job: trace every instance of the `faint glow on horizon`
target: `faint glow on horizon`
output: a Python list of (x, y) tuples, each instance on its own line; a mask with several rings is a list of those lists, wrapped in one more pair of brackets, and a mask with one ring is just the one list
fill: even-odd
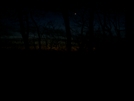
[(76, 15), (76, 13), (73, 14)]

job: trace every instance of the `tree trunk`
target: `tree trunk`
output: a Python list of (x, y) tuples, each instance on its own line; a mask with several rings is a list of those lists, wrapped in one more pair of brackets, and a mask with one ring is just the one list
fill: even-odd
[[(18, 15), (20, 26), (20, 32), (22, 36), (24, 43), (26, 51), (27, 50), (29, 50), (29, 44), (28, 39), (29, 41), (28, 37), (29, 35), (28, 34), (30, 33), (27, 32), (26, 34), (25, 29), (25, 28), (23, 16), (21, 12), (19, 12)], [(26, 30), (28, 31), (28, 29)]]
[(126, 8), (125, 16), (125, 20), (126, 34), (127, 48), (129, 50), (133, 50), (133, 46), (134, 40), (133, 42), (134, 34), (134, 14), (133, 10), (134, 12), (134, 7), (130, 5), (129, 4), (128, 8)]
[(67, 39), (66, 48), (67, 46), (67, 51), (70, 52), (71, 50), (71, 33), (70, 29), (69, 20), (68, 10), (64, 10), (66, 11), (62, 11), (62, 15), (64, 20), (66, 33)]
[(84, 11), (81, 17), (82, 22), (80, 35), (80, 43), (81, 41), (79, 48), (80, 51), (84, 51), (85, 41), (85, 36), (83, 34), (85, 23), (84, 19), (85, 21), (84, 17), (85, 13), (84, 15), (85, 12)]
[(41, 37), (38, 25), (37, 24), (32, 15), (31, 13), (31, 18), (36, 27), (38, 36), (38, 40), (39, 46), (39, 50), (41, 50)]
[(87, 34), (88, 42), (87, 41), (89, 51), (92, 51), (93, 50), (93, 46), (94, 42), (93, 44), (94, 38), (94, 10), (92, 9), (89, 11), (90, 15), (89, 22), (89, 26)]

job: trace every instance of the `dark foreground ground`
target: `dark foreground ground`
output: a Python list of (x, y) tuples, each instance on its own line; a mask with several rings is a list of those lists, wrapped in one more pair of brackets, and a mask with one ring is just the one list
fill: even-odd
[[(6, 99), (16, 99), (17, 96), (20, 99), (25, 99), (25, 97), (29, 97), (33, 99), (37, 98), (39, 100), (40, 96), (49, 97), (49, 99), (58, 99), (62, 97), (66, 99), (72, 96), (79, 99), (80, 98), (85, 99), (82, 96), (91, 96), (95, 98), (100, 99), (107, 97), (109, 97), (108, 99), (115, 98), (113, 97), (119, 96), (126, 93), (131, 87), (133, 79), (133, 64), (132, 55), (129, 53), (105, 52), (75, 52), (69, 53), (65, 52), (45, 51), (32, 51), (26, 52), (28, 51), (14, 50), (1, 50), (0, 55), (0, 72), (1, 77), (0, 82), (1, 80), (2, 96)], [(80, 94), (80, 96), (75, 96)]]
[(38, 74), (51, 73), (56, 75), (61, 73), (66, 74), (72, 73), (72, 74), (76, 73), (86, 75), (84, 74), (91, 73), (96, 73), (97, 75), (105, 73), (112, 73), (110, 74), (119, 73), (123, 73), (124, 71), (128, 71), (132, 69), (133, 67), (133, 54), (132, 52), (121, 50), (123, 51), (103, 51), (83, 52), (73, 52), (67, 53), (69, 52), (48, 51), (33, 51), (15, 50), (1, 50), (0, 55), (0, 69), (2, 69), (9, 72), (9, 74), (13, 72), (18, 73), (24, 72), (30, 74), (28, 73)]
[(34, 69), (41, 70), (46, 70), (44, 69), (53, 70), (62, 70), (62, 69), (66, 71), (67, 70), (71, 71), (74, 70), (88, 70), (92, 69), (93, 70), (103, 70), (101, 71), (108, 69), (111, 71), (113, 68), (116, 72), (116, 70), (120, 70), (124, 68), (128, 68), (132, 66), (133, 57), (132, 52), (124, 51), (125, 50), (115, 51), (102, 51), (84, 52), (73, 52), (67, 53), (69, 52), (48, 51), (33, 51), (15, 50), (1, 50), (0, 54), (1, 68), (15, 69), (19, 69), (34, 70)]

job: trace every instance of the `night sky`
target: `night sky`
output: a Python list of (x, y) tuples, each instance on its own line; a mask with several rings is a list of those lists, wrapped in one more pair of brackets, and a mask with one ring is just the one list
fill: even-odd
[[(25, 10), (29, 9), (29, 8), (34, 12), (33, 17), (34, 15), (34, 18), (39, 26), (44, 26), (51, 23), (54, 26), (58, 28), (65, 29), (64, 24), (64, 23), (61, 13), (59, 11), (55, 11), (51, 10), (53, 6), (54, 7), (56, 6), (52, 5), (51, 6), (51, 2), (54, 2), (50, 0), (46, 1), (48, 0), (45, 1), (48, 3), (49, 7), (47, 9), (34, 6), (36, 2), (34, 2), (29, 5), (28, 6), (28, 8), (26, 7), (27, 5), (24, 4), (24, 6), (22, 4), (25, 3), (25, 0), (21, 5), (19, 2), (18, 6), (20, 5), (23, 7), (21, 8)], [(7, 4), (4, 5), (6, 6), (1, 6), (1, 9), (3, 9), (1, 13), (4, 16), (1, 19), (1, 23), (5, 24), (6, 26), (7, 24), (7, 28), (8, 26), (10, 31), (12, 29), (14, 31), (18, 29), (19, 29), (18, 22), (15, 15), (15, 9), (17, 9), (12, 7), (13, 6), (15, 5), (10, 6)], [(70, 2), (66, 2), (69, 3), (68, 7), (71, 8), (73, 8), (73, 10), (69, 11), (70, 17), (70, 26), (72, 26), (71, 28), (75, 30), (80, 30), (80, 28), (78, 27), (74, 27), (76, 24), (74, 22), (74, 18), (76, 21), (75, 22), (77, 21), (79, 21), (75, 19), (80, 18), (79, 15), (81, 16), (82, 11), (83, 13), (83, 8), (82, 8), (84, 4), (82, 6), (81, 2), (79, 5), (78, 2), (72, 2), (72, 5)], [(95, 16), (96, 20), (94, 21), (95, 23), (95, 29), (98, 28), (97, 15)], [(42, 5), (43, 0), (41, 0), (37, 2), (37, 5), (41, 5), (40, 7), (42, 6), (41, 3)], [(124, 18), (123, 19), (123, 14), (121, 14), (119, 19), (120, 19), (121, 22), (123, 22)], [(124, 29), (124, 25), (122, 23), (121, 25), (121, 29)], [(57, 7), (55, 7), (58, 9), (61, 9)], [(106, 5), (109, 5), (107, 4), (103, 3)], [(46, 10), (48, 11), (44, 11), (44, 9)], [(86, 15), (85, 13), (85, 17), (86, 19)], [(10, 7), (12, 8), (11, 10)], [(57, 1), (56, 3), (58, 3)], [(45, 2), (44, 4), (46, 4)], [(62, 5), (61, 3), (60, 5)]]

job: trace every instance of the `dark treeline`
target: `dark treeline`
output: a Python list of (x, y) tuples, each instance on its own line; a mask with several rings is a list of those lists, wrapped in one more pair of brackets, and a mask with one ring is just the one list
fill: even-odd
[[(56, 14), (60, 14), (63, 18), (65, 31), (60, 30), (59, 33), (65, 34), (65, 38), (64, 42), (66, 43), (66, 50), (70, 52), (73, 46), (72, 42), (76, 42), (78, 46), (78, 50), (82, 51), (86, 50), (90, 51), (99, 50), (106, 50), (108, 51), (120, 49), (119, 50), (130, 48), (130, 50), (133, 49), (132, 45), (133, 41), (134, 25), (134, 8), (132, 5), (132, 1), (128, 2), (122, 2), (124, 1), (119, 2), (112, 0), (105, 1), (101, 0), (92, 0), (88, 1), (84, 0), (75, 2), (76, 1), (56, 0), (35, 0), (30, 2), (23, 0), (13, 0), (7, 3), (6, 0), (1, 4), (0, 13), (0, 36), (7, 35), (8, 35), (8, 27), (3, 21), (3, 19), (8, 18), (12, 20), (13, 21), (18, 22), (19, 31), (22, 37), (24, 44), (25, 49), (28, 50), (30, 46), (29, 41), (29, 37), (31, 30), (31, 23), (33, 27), (34, 25), (34, 29), (37, 34), (37, 39), (39, 48), (37, 49), (41, 50), (42, 48), (42, 39), (43, 33), (48, 31), (48, 26), (44, 26), (43, 28), (44, 28), (43, 32), (42, 32), (41, 28), (36, 20), (35, 16), (39, 16), (41, 20), (43, 17), (45, 20), (45, 14), (46, 16), (47, 12), (52, 12)], [(72, 19), (77, 27), (79, 28), (74, 27), (77, 29), (73, 30), (71, 23), (72, 23)], [(51, 26), (51, 31), (54, 31), (54, 34), (57, 33), (55, 28)], [(48, 46), (48, 37), (46, 34), (45, 43), (46, 41), (46, 46)], [(122, 37), (122, 32), (124, 32), (126, 36)], [(56, 37), (53, 37), (52, 40), (56, 39)], [(70, 14), (73, 14), (76, 13), (76, 16)], [(3, 44), (1, 40), (1, 47), (2, 45)], [(72, 33), (76, 33), (75, 35)], [(60, 34), (56, 35), (60, 36)], [(58, 45), (58, 41), (57, 39), (57, 43)], [(56, 43), (56, 40), (55, 42), (52, 43)], [(52, 33), (51, 36), (53, 36)], [(14, 24), (9, 24), (12, 25)]]

